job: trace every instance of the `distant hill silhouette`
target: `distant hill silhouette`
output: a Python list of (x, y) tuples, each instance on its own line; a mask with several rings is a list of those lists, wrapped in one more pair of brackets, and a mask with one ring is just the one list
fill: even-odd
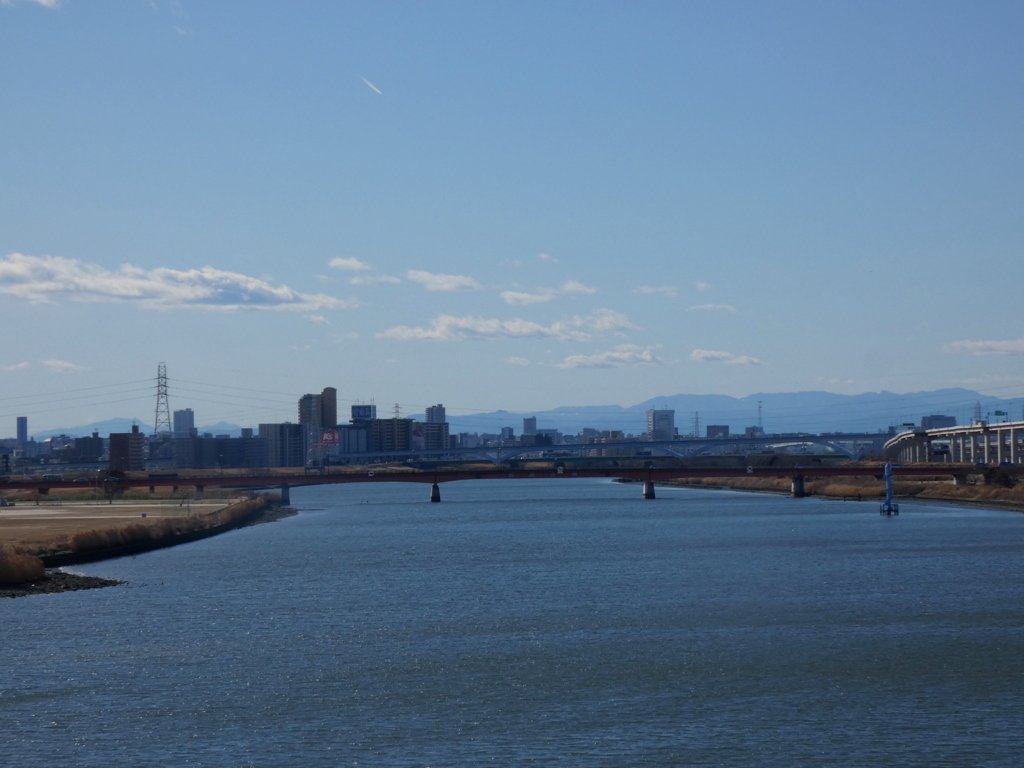
[[(766, 432), (885, 432), (891, 424), (919, 423), (922, 416), (936, 414), (955, 416), (959, 424), (971, 423), (976, 402), (981, 404), (982, 417), (995, 421), (1004, 419), (993, 415), (995, 411), (1006, 411), (1012, 420), (1023, 419), (1024, 398), (1006, 399), (983, 395), (971, 390), (956, 388), (902, 394), (886, 392), (843, 395), (820, 391), (789, 393), (759, 393), (740, 398), (718, 395), (677, 394), (652, 398), (632, 406), (565, 406), (546, 411), (518, 412), (498, 411), (468, 415), (448, 415), (451, 432), (499, 433), (502, 427), (512, 427), (517, 435), (521, 434), (524, 417), (535, 416), (539, 429), (557, 429), (566, 434), (575, 434), (586, 427), (637, 434), (644, 432), (646, 423), (645, 410), (667, 408), (675, 411), (675, 424), (680, 434), (692, 433), (695, 414), (699, 414), (702, 436), (708, 424), (726, 424), (734, 434), (758, 423), (758, 402), (761, 401), (763, 426)], [(54, 435), (85, 436), (95, 431), (105, 437), (112, 432), (129, 432), (134, 422), (147, 434), (152, 431), (152, 423), (138, 419), (116, 418), (82, 426), (54, 429), (32, 434), (38, 442)], [(229, 422), (198, 427), (198, 433), (240, 435), (240, 427)]]
[(912, 422), (919, 423), (922, 416), (936, 414), (955, 416), (959, 424), (970, 423), (977, 401), (981, 404), (983, 418), (997, 410), (1008, 412), (1014, 421), (1023, 418), (1024, 398), (1006, 399), (983, 395), (971, 390), (957, 388), (901, 394), (889, 392), (843, 395), (820, 391), (789, 393), (759, 393), (740, 398), (718, 395), (681, 394), (656, 397), (630, 407), (612, 406), (561, 407), (552, 410), (517, 413), (501, 411), (462, 416), (448, 416), (452, 432), (499, 432), (501, 427), (513, 427), (516, 434), (521, 434), (523, 417), (535, 416), (539, 429), (557, 429), (567, 434), (574, 434), (586, 427), (605, 430), (613, 429), (635, 434), (646, 431), (645, 411), (652, 408), (675, 410), (675, 424), (680, 434), (692, 433), (695, 414), (699, 414), (702, 436), (708, 424), (726, 424), (734, 434), (758, 423), (758, 402), (761, 401), (763, 426), (767, 433), (777, 432), (886, 431), (889, 426)]

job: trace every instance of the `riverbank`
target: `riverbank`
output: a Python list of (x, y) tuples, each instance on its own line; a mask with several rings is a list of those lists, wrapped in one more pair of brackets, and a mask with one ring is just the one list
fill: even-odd
[[(1024, 512), (1024, 487), (1018, 486), (1010, 488), (987, 485), (956, 485), (946, 480), (901, 480), (893, 484), (894, 494), (897, 500), (920, 500), (992, 507)], [(879, 501), (885, 497), (884, 482), (870, 478), (819, 478), (805, 481), (805, 496), (836, 500)], [(789, 478), (686, 478), (658, 483), (665, 486), (731, 490), (782, 495), (789, 495), (791, 491)]]
[(135, 522), (125, 527), (81, 532), (63, 540), (52, 540), (32, 550), (5, 545), (0, 552), (0, 597), (14, 597), (120, 585), (118, 581), (69, 573), (60, 569), (68, 566), (133, 555), (208, 538), (236, 528), (276, 521), (297, 514), (296, 510), (282, 505), (276, 496), (265, 495), (226, 507), (202, 517), (157, 519), (147, 524)]

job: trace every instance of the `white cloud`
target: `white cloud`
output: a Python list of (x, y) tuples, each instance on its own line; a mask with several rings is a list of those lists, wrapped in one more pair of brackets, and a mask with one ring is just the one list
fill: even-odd
[(61, 374), (71, 372), (77, 372), (82, 370), (82, 368), (72, 363), (56, 359), (41, 360), (42, 365), (55, 373)]
[(401, 340), (435, 340), (442, 341), (466, 339), (480, 339), (553, 338), (559, 340), (587, 341), (598, 337), (606, 332), (620, 332), (625, 329), (634, 329), (638, 327), (620, 313), (609, 310), (599, 310), (584, 318), (579, 316), (547, 326), (518, 318), (510, 320), (489, 319), (480, 317), (457, 317), (449, 315), (441, 315), (434, 319), (429, 328), (397, 326), (378, 333), (377, 337)]
[(753, 357), (736, 355), (732, 353), (720, 351), (703, 350), (697, 349), (690, 354), (690, 358), (695, 361), (702, 362), (722, 362), (732, 365), (764, 365), (763, 361)]
[(612, 310), (604, 309), (598, 309), (586, 319), (594, 329), (600, 331), (605, 331), (616, 332), (628, 329), (636, 330), (640, 327), (634, 324), (623, 314)]
[(4, 370), (10, 372), (27, 369), (31, 367), (30, 363), (26, 362), (23, 362), (6, 366), (5, 366)]
[[(58, 0), (29, 0), (47, 8), (56, 9), (58, 6)], [(0, 5), (13, 5), (13, 0), (1, 0)]]
[(507, 304), (521, 306), (549, 302), (561, 294), (581, 294), (592, 295), (598, 291), (594, 288), (590, 287), (576, 281), (567, 281), (559, 289), (545, 288), (538, 288), (534, 293), (515, 291), (504, 291), (499, 295)]
[(378, 94), (383, 95), (381, 91), (372, 83), (364, 77), (360, 77), (366, 85)]
[(342, 258), (338, 257), (330, 260), (328, 266), (334, 269), (350, 271), (363, 271), (371, 269), (368, 265), (356, 258)]
[(169, 309), (192, 308), (227, 311), (242, 309), (308, 311), (350, 308), (359, 305), (355, 300), (343, 300), (322, 294), (304, 294), (286, 286), (274, 286), (261, 279), (208, 267), (184, 271), (165, 268), (147, 270), (126, 263), (114, 271), (75, 259), (47, 256), (37, 257), (14, 253), (0, 259), (0, 293), (35, 302), (46, 302), (59, 298), (90, 302), (131, 302), (148, 309)]
[(552, 300), (557, 296), (553, 291), (543, 291), (536, 293), (531, 293), (511, 291), (504, 291), (499, 295), (507, 304), (521, 306), (547, 302)]
[(355, 285), (368, 285), (382, 283), (396, 284), (401, 283), (400, 279), (391, 275), (381, 274), (379, 275), (357, 275), (349, 279), (349, 283)]
[(646, 285), (633, 289), (632, 294), (647, 295), (661, 294), (673, 298), (678, 296), (678, 292), (675, 287), (667, 286), (651, 286)]
[(556, 263), (559, 261), (546, 253), (537, 253), (537, 259), (549, 262)]
[(510, 357), (505, 359), (505, 362), (512, 365), (521, 366), (527, 366), (531, 365), (531, 361), (525, 358), (521, 357)]
[(320, 315), (308, 315), (307, 318), (309, 321), (315, 324), (330, 324), (328, 320), (324, 316)]
[(710, 290), (711, 286), (708, 282), (697, 282), (696, 285), (697, 290), (702, 291)]
[(663, 361), (653, 354), (650, 347), (644, 348), (629, 344), (620, 345), (613, 350), (591, 355), (575, 355), (566, 357), (559, 367), (566, 368), (606, 368), (648, 364), (658, 364)]
[(561, 292), (568, 294), (581, 294), (592, 295), (596, 293), (598, 289), (587, 286), (577, 281), (570, 280), (564, 283), (561, 288)]
[(944, 346), (943, 351), (954, 354), (963, 353), (979, 356), (998, 355), (1024, 355), (1024, 337), (1014, 340), (969, 340), (953, 342)]
[(470, 277), (458, 275), (434, 274), (419, 270), (409, 270), (406, 275), (408, 279), (421, 284), (429, 291), (455, 291), (478, 290), (482, 287), (477, 281)]
[(856, 382), (852, 379), (841, 379), (833, 377), (823, 377), (819, 376), (814, 379), (816, 384), (837, 385), (843, 384), (844, 385), (851, 385)]
[(687, 311), (724, 311), (734, 313), (737, 311), (733, 306), (724, 304), (700, 304), (689, 307)]

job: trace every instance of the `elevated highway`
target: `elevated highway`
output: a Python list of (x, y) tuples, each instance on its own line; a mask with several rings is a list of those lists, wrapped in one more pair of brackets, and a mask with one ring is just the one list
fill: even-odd
[(993, 423), (981, 422), (968, 426), (940, 428), (927, 430), (913, 430), (901, 433), (886, 442), (884, 448), (887, 457), (901, 463), (935, 462), (982, 464), (1020, 464), (1024, 459), (1024, 421)]

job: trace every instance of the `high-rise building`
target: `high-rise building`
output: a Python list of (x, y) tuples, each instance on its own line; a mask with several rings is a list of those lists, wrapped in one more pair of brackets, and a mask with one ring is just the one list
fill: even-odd
[(109, 438), (109, 468), (124, 471), (142, 471), (145, 467), (145, 435), (139, 431), (138, 425), (133, 425), (131, 433), (110, 433)]
[(265, 467), (300, 467), (305, 465), (306, 428), (301, 424), (283, 423), (259, 424), (259, 437), (263, 442), (266, 452), (266, 458)]
[(321, 426), (326, 429), (333, 429), (338, 425), (337, 406), (337, 390), (332, 387), (327, 387), (322, 390), (321, 397)]
[(319, 394), (305, 394), (298, 400), (298, 421), (309, 429), (332, 429), (337, 426), (337, 390), (332, 387), (327, 387)]
[(298, 422), (308, 428), (318, 429), (323, 426), (322, 417), (322, 396), (313, 394), (305, 394), (298, 400)]
[(956, 418), (951, 416), (932, 414), (934, 415), (924, 416), (921, 419), (921, 429), (925, 430), (952, 427), (956, 427)]
[(177, 410), (173, 412), (173, 436), (178, 439), (187, 438), (191, 436), (195, 428), (194, 421), (194, 414), (192, 408), (187, 408), (182, 410)]
[(24, 443), (28, 442), (27, 421), (27, 416), (19, 416), (17, 419), (17, 439), (20, 443)]
[(525, 417), (523, 420), (523, 435), (531, 435), (536, 433), (537, 427), (537, 421), (536, 417)]
[(656, 441), (664, 441), (673, 440), (675, 436), (674, 415), (674, 410), (657, 410), (653, 409), (646, 411), (647, 423), (647, 436), (649, 440)]
[(449, 425), (447, 422), (427, 422), (415, 425), (418, 430), (423, 441), (422, 448), (428, 451), (442, 451), (448, 449), (450, 440)]
[(390, 419), (376, 419), (372, 422), (374, 434), (374, 450), (382, 452), (389, 451), (410, 451), (413, 447), (413, 420), (405, 418), (392, 418)]
[(446, 422), (446, 415), (444, 406), (441, 403), (436, 405), (427, 407), (425, 413), (425, 423), (442, 423)]

